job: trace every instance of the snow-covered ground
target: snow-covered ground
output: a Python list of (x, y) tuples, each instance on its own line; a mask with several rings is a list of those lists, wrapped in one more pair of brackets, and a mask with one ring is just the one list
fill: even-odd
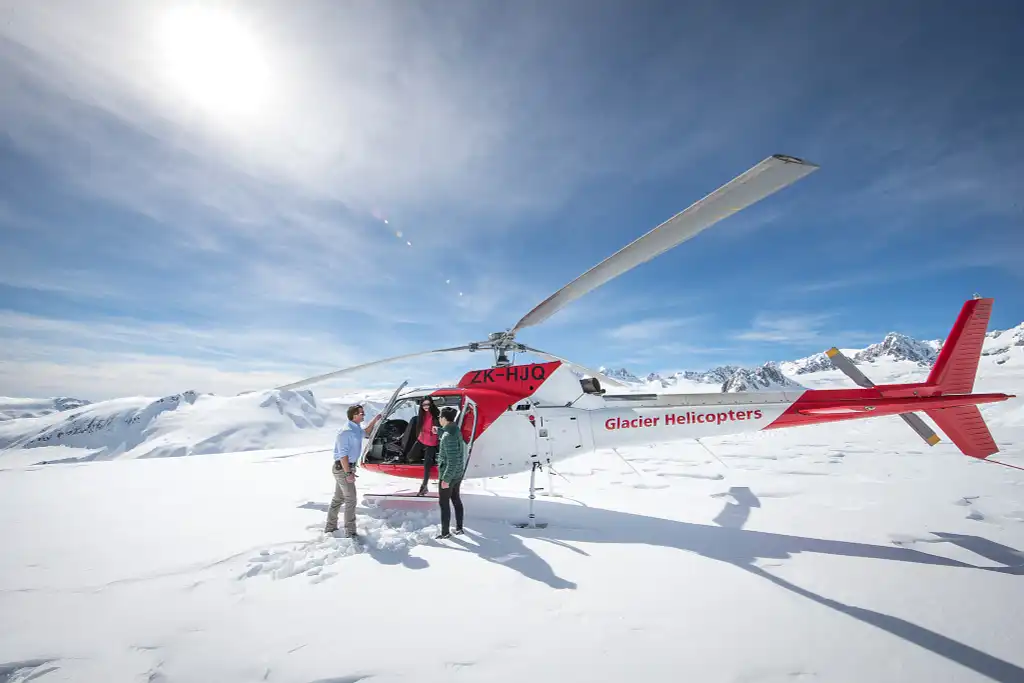
[[(28, 442), (61, 427), (69, 412), (5, 420), (0, 429), (0, 681), (296, 683), (357, 681), (666, 681), (733, 682), (1024, 681), (1024, 626), (1017, 611), (1024, 599), (1024, 472), (965, 458), (946, 439), (931, 449), (896, 417), (711, 439), (699, 444), (635, 448), (580, 457), (561, 465), (550, 496), (535, 501), (544, 529), (515, 528), (527, 513), (527, 476), (465, 484), (468, 535), (435, 542), (439, 516), (435, 506), (381, 509), (363, 500), (357, 520), (367, 539), (365, 551), (320, 533), (333, 489), (328, 450), (346, 401), (321, 402), (308, 392), (271, 392), (231, 397), (181, 395), (176, 402), (129, 398), (73, 409), (75, 428), (32, 446)], [(1024, 466), (1024, 399), (981, 407), (1002, 452), (993, 458)], [(1024, 345), (983, 356), (977, 390), (1024, 394)], [(884, 355), (864, 359), (860, 366), (875, 382), (914, 381), (927, 375), (928, 365)], [(812, 388), (853, 385), (836, 370), (796, 374), (798, 363), (780, 365), (790, 379)], [(395, 490), (408, 484), (365, 473), (357, 483), (361, 492)]]

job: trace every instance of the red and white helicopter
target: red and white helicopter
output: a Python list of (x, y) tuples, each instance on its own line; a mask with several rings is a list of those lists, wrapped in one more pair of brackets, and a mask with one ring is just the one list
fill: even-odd
[[(740, 393), (662, 394), (610, 393), (600, 385), (627, 386), (572, 362), (515, 341), (517, 333), (544, 320), (573, 301), (633, 267), (650, 260), (736, 212), (768, 196), (815, 171), (819, 166), (790, 156), (773, 155), (609, 257), (540, 303), (509, 330), (490, 334), (486, 341), (388, 358), (331, 372), (277, 388), (284, 390), (296, 389), (388, 362), (429, 354), (492, 349), (495, 359), (492, 367), (467, 372), (455, 386), (405, 390), (405, 382), (394, 392), (369, 436), (360, 460), (364, 469), (404, 478), (422, 479), (424, 465), (400, 462), (400, 438), (423, 397), (430, 396), (438, 407), (451, 406), (458, 408), (458, 423), (470, 449), (465, 478), (485, 478), (531, 471), (531, 504), (535, 493), (534, 472), (554, 463), (601, 449), (699, 439), (704, 437), (899, 414), (930, 446), (940, 439), (915, 413), (924, 411), (965, 455), (983, 459), (998, 451), (977, 406), (1015, 397), (1005, 394), (971, 392), (994, 300), (977, 298), (966, 301), (927, 379), (917, 384), (874, 385), (835, 347), (827, 352), (832, 362), (862, 388)], [(548, 362), (515, 365), (507, 354), (532, 353)]]

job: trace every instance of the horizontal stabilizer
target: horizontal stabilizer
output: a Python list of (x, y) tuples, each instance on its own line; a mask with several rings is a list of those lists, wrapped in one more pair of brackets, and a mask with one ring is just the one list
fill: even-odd
[(983, 459), (998, 452), (999, 450), (982, 416), (979, 409), (976, 405), (959, 406), (925, 411), (954, 444), (967, 456)]

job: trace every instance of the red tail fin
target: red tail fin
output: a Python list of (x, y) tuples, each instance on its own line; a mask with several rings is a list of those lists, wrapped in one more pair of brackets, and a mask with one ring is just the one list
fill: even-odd
[(968, 394), (972, 392), (978, 366), (994, 300), (977, 298), (965, 301), (958, 318), (942, 347), (934, 365), (926, 381), (926, 385), (937, 387), (942, 394), (959, 393)]
[[(937, 388), (942, 395), (955, 394), (968, 394), (972, 392), (993, 304), (993, 299), (974, 298), (965, 302), (957, 320), (946, 339), (925, 384)], [(957, 447), (966, 455), (977, 458), (984, 458), (999, 451), (977, 405), (963, 405), (943, 409), (925, 410), (927, 414)]]
[(976, 405), (964, 405), (942, 409), (926, 410), (926, 413), (946, 435), (961, 451), (965, 455), (977, 458), (984, 458), (998, 452), (999, 450), (982, 416), (979, 409)]

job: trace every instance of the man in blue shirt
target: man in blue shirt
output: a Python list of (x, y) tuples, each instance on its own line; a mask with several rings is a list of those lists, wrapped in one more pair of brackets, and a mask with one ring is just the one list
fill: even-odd
[[(334, 448), (332, 472), (336, 483), (334, 496), (329, 507), (325, 530), (329, 534), (337, 530), (339, 513), (343, 502), (345, 507), (344, 520), (345, 535), (349, 537), (356, 537), (355, 510), (356, 499), (355, 476), (355, 468), (362, 449), (362, 441), (364, 437), (364, 429), (360, 424), (366, 415), (361, 405), (351, 405), (347, 411), (348, 422), (338, 431)], [(379, 413), (366, 427), (371, 431), (380, 418)]]

